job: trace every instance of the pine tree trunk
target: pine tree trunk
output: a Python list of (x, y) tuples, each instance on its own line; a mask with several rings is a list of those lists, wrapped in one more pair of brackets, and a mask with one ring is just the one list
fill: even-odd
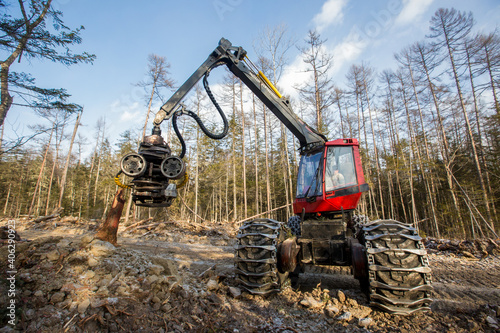
[(414, 148), (414, 138), (412, 128), (411, 121), (408, 108), (408, 100), (406, 96), (404, 83), (401, 77), (402, 94), (403, 96), (403, 101), (406, 113), (408, 130), (409, 131), (410, 141), (409, 164), (409, 174), (410, 172), (409, 178), (410, 192), (412, 212), (412, 223), (416, 223), (414, 224), (418, 231), (419, 227), (417, 223), (418, 218), (415, 200), (414, 188), (413, 179), (413, 170)]
[(462, 218), (459, 204), (455, 193), (454, 186), (452, 179), (449, 157), (449, 147), (447, 138), (445, 132), (438, 100), (436, 94), (430, 75), (425, 56), (422, 49), (418, 47), (418, 52), (420, 56), (422, 67), (425, 74), (426, 81), (432, 96), (433, 102), (437, 113), (438, 127), (437, 132), (441, 134), (444, 151), (442, 155), (443, 160), (446, 165), (445, 169), (448, 187), (450, 192), (455, 210), (457, 212), (457, 216), (458, 222), (463, 232), (465, 232), (464, 223)]
[(6, 201), (4, 206), (3, 215), (5, 216), (6, 214), (9, 201), (11, 190), (12, 183), (9, 183), (8, 193), (7, 194)]
[(226, 174), (225, 193), (225, 197), (226, 217), (226, 221), (229, 222), (229, 179), (230, 167), (229, 158), (226, 158)]
[[(236, 174), (236, 156), (235, 152), (236, 138), (236, 129), (233, 125), (232, 132), (232, 147), (231, 145), (232, 158), (233, 192), (233, 222), (237, 222), (237, 192), (236, 179), (237, 181)], [(236, 102), (235, 81), (234, 83), (235, 78), (233, 76), (232, 87), (232, 100), (233, 120), (235, 125), (236, 119)]]
[[(481, 128), (481, 124), (479, 111), (478, 100), (476, 94), (476, 88), (474, 82), (474, 74), (472, 68), (470, 50), (468, 45), (465, 46), (467, 60), (467, 64), (469, 73), (469, 78), (471, 87), (471, 91), (473, 96), (474, 108), (476, 118), (476, 122), (478, 138), (478, 152), (481, 162), (484, 173), (484, 177), (486, 181), (486, 185), (488, 192), (488, 197), (494, 196), (491, 186), (489, 174), (485, 158), (484, 150), (482, 140), (483, 142), (483, 136)], [(491, 201), (493, 214), (496, 220), (496, 208), (493, 201)], [(494, 99), (497, 97), (495, 95)]]
[(487, 43), (485, 43), (484, 46), (486, 58), (487, 66), (490, 82), (490, 86), (492, 91), (492, 95), (494, 100), (494, 104), (497, 115), (500, 115), (500, 103), (499, 103), (496, 91), (495, 78), (493, 73), (492, 72), (492, 68), (490, 51), (488, 49)]
[(316, 112), (317, 124), (317, 128), (318, 132), (321, 132), (322, 128), (321, 123), (322, 125), (321, 112), (321, 103), (319, 87), (318, 76), (317, 68), (316, 67), (314, 63), (313, 65), (313, 75), (314, 79), (315, 95), (315, 104)]
[(346, 136), (344, 128), (344, 124), (342, 114), (341, 104), (340, 97), (338, 97), (336, 103), (337, 101), (337, 105), (339, 113), (339, 119), (341, 127), (341, 133), (343, 138), (346, 138)]
[[(53, 180), (59, 156), (59, 150), (61, 142), (63, 138), (64, 130), (65, 126), (65, 122), (63, 122), (60, 136), (58, 141), (57, 138), (57, 133), (58, 131), (56, 129), (56, 152), (52, 167), (51, 174), (49, 181), (49, 186), (47, 191), (47, 195), (45, 213), (46, 216), (49, 215), (50, 198)], [(67, 117), (66, 114), (65, 117)]]
[(99, 143), (100, 131), (99, 131), (97, 135), (96, 143), (92, 157), (91, 162), (89, 173), (89, 177), (87, 185), (87, 189), (86, 194), (87, 192), (86, 213), (88, 218), (90, 218), (90, 199), (91, 191), (92, 175), (95, 165), (96, 156), (98, 153), (97, 151)]
[(110, 188), (108, 185), (106, 188), (106, 194), (104, 200), (103, 199), (103, 204), (105, 208), (103, 212), (103, 214), (101, 218), (103, 220), (105, 218), (108, 211), (108, 202), (110, 190)]
[[(359, 119), (359, 111), (358, 114), (358, 123), (360, 124), (362, 120), (364, 136), (365, 148), (366, 153), (369, 154), (368, 140), (367, 138), (366, 123), (365, 121), (363, 101), (360, 101), (361, 113), (361, 119)], [(373, 193), (373, 189), (370, 185), (370, 188), (368, 192), (369, 196), (370, 211), (370, 215), (374, 216), (377, 218), (379, 217), (378, 208), (375, 201), (375, 194)], [(366, 172), (368, 184), (372, 182), (371, 167), (371, 161), (367, 156), (367, 163), (365, 163), (366, 167)], [(361, 99), (361, 95), (360, 98)]]
[(286, 165), (288, 176), (288, 187), (290, 194), (290, 204), (287, 209), (288, 209), (288, 214), (287, 221), (289, 217), (293, 215), (293, 208), (291, 204), (293, 203), (294, 199), (293, 182), (293, 178), (291, 170), (291, 169), (288, 146), (288, 141), (285, 128), (283, 128), (285, 133), (285, 155)]
[(74, 130), (72, 135), (68, 152), (61, 180), (60, 191), (59, 199), (58, 203), (58, 207), (62, 207), (62, 203), (64, 194), (68, 170), (71, 156), (72, 149), (76, 135), (80, 122), (81, 117), (83, 112), (83, 108), (82, 110), (78, 115), (75, 124)]
[[(195, 211), (194, 222), (197, 223), (198, 221), (198, 214), (199, 216), (198, 205), (199, 183), (199, 165), (200, 161), (199, 157), (200, 151), (200, 135), (199, 131), (200, 131), (199, 127), (197, 127), (196, 132), (196, 155), (195, 178), (195, 189), (194, 187), (195, 202), (194, 213)], [(197, 106), (197, 115), (200, 116), (200, 108), (201, 100), (198, 98), (202, 97), (198, 94), (197, 90), (197, 95), (198, 99), (196, 104)]]
[(104, 124), (103, 129), (101, 141), (101, 150), (97, 155), (98, 163), (96, 173), (95, 183), (94, 190), (94, 195), (93, 202), (94, 206), (95, 206), (97, 198), (97, 194), (98, 184), (101, 168), (100, 169), (102, 159), (101, 157), (102, 145), (104, 142), (105, 130), (105, 126)]
[(260, 214), (259, 205), (259, 165), (258, 142), (258, 136), (257, 121), (256, 112), (255, 95), (251, 94), (253, 95), (252, 100), (253, 114), (254, 122), (254, 126), (255, 148), (255, 163), (254, 161), (255, 167), (255, 214)]
[(153, 80), (153, 84), (148, 104), (148, 108), (144, 125), (142, 135), (140, 140), (141, 142), (144, 138), (146, 134), (147, 125), (149, 120), (149, 117), (151, 110), (152, 103), (156, 87), (156, 80)]
[(449, 41), (446, 29), (443, 29), (445, 38), (446, 38), (447, 49), (450, 61), (460, 103), (460, 106), (465, 120), (466, 128), (467, 135), (471, 144), (472, 154), (478, 177), (479, 182), (483, 197), (483, 203), (485, 207), (487, 214), (487, 218), (493, 231), (495, 231), (495, 227), (493, 222), (486, 188), (482, 173), (476, 148), (476, 145), (466, 108), (461, 88), (457, 70), (453, 54), (452, 48)]
[(367, 84), (365, 74), (365, 70), (363, 67), (363, 83), (366, 101), (367, 101), (367, 107), (369, 112), (369, 116), (372, 134), (372, 138), (374, 149), (375, 160), (377, 175), (379, 193), (381, 212), (382, 210), (382, 219), (385, 219), (385, 213), (383, 195), (381, 180), (381, 175), (379, 159), (378, 154), (377, 144), (375, 139), (375, 135), (371, 110)]
[[(434, 193), (436, 193), (433, 185), (433, 192), (431, 190), (428, 179), (424, 170), (424, 164), (420, 155), (420, 151), (418, 151), (418, 156), (422, 178), (427, 192), (427, 197), (428, 197), (431, 210), (431, 215), (434, 227), (435, 232), (436, 232), (435, 236), (440, 239), (440, 234), (435, 206), (435, 200)], [(425, 150), (426, 152), (427, 161), (430, 161), (430, 155), (425, 128), (423, 120), (423, 116), (417, 91), (412, 68), (410, 63), (408, 61), (408, 68), (411, 80), (416, 103), (419, 114), (420, 123), (423, 136)], [(432, 182), (433, 175), (431, 170), (429, 170), (429, 176)]]
[(49, 138), (42, 163), (35, 187), (32, 199), (31, 204), (28, 211), (28, 218), (30, 218), (33, 210), (36, 197), (38, 191), (41, 186), (41, 181), (49, 149), (50, 149), (50, 145), (55, 127), (55, 123), (53, 123), (52, 126), (51, 132)]
[[(401, 156), (403, 162), (403, 166), (406, 170), (408, 168), (406, 158), (402, 147), (395, 113), (394, 100), (391, 86), (389, 81), (390, 107), (390, 123), (393, 135), (394, 146), (393, 147), (393, 156)], [(399, 197), (401, 201), (404, 219), (407, 224), (410, 220), (407, 211), (407, 205), (404, 198), (405, 198), (402, 186), (403, 182), (399, 172), (400, 166), (399, 158), (396, 158), (396, 176), (398, 187)]]
[[(268, 158), (269, 152), (268, 140), (267, 115), (267, 109), (266, 109), (263, 104), (263, 115), (264, 125), (265, 147), (265, 157), (266, 179), (266, 185), (267, 205), (266, 210), (269, 211), (272, 209), (271, 206), (271, 196), (270, 198), (271, 193), (270, 184), (269, 163), (269, 156)], [(269, 214), (265, 215), (269, 218), (270, 216)]]
[(126, 208), (124, 224), (127, 225), (130, 217), (130, 213), (132, 202), (132, 193), (130, 190), (129, 194)]
[(243, 103), (243, 85), (241, 79), (240, 82), (240, 101), (241, 113), (242, 135), (242, 157), (243, 179), (243, 190), (244, 208), (244, 212), (243, 216), (246, 218), (247, 217), (248, 205), (247, 198), (246, 167), (246, 162), (245, 139), (245, 117)]
[[(390, 168), (386, 165), (386, 170), (389, 196), (389, 205), (387, 209), (387, 214), (389, 219), (394, 219), (394, 209), (393, 192), (393, 188), (391, 172)], [(382, 148), (384, 156), (388, 156), (386, 148), (385, 140), (382, 140)], [(382, 133), (380, 126), (379, 118), (377, 116), (377, 129), (379, 133)], [(389, 141), (391, 141), (391, 137), (389, 135)]]

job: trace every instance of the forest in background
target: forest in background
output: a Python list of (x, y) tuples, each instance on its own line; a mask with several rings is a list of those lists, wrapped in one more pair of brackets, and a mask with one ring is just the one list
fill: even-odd
[[(494, 236), (498, 229), (500, 170), (500, 107), (497, 90), (500, 86), (500, 34), (496, 31), (473, 33), (473, 14), (440, 8), (431, 19), (427, 38), (407, 46), (395, 54), (398, 66), (395, 70), (374, 68), (363, 62), (349, 68), (344, 82), (333, 82), (328, 73), (335, 59), (325, 51), (324, 42), (316, 31), (310, 31), (306, 40), (296, 43), (288, 38), (284, 25), (264, 30), (259, 37), (256, 65), (279, 87), (287, 51), (298, 44), (312, 79), (297, 87), (298, 97), (291, 103), (298, 116), (330, 138), (359, 138), (365, 175), (371, 190), (363, 196), (358, 212), (372, 218), (392, 219), (417, 224), (423, 235), (454, 238)], [(299, 156), (297, 150), (298, 144), (291, 134), (236, 77), (227, 74), (214, 92), (230, 121), (230, 134), (223, 140), (215, 141), (204, 136), (192, 120), (180, 124), (188, 147), (186, 159), (190, 181), (179, 192), (179, 197), (169, 209), (140, 208), (126, 203), (125, 218), (137, 220), (147, 218), (187, 220), (202, 223), (206, 221), (236, 222), (268, 211), (267, 216), (285, 222), (291, 214)], [(124, 154), (135, 151), (151, 119), (151, 104), (158, 95), (168, 98), (172, 92), (173, 81), (169, 76), (166, 58), (152, 55), (148, 60), (148, 80), (140, 83), (148, 92), (147, 114), (144, 127), (141, 123), (121, 134), (118, 144), (112, 145), (106, 131), (106, 122), (104, 118), (95, 125), (93, 137), (84, 137), (77, 127), (83, 109), (45, 108), (40, 114), (51, 126), (33, 129), (41, 134), (27, 144), (10, 146), (3, 142), (0, 158), (0, 214), (13, 217), (48, 215), (57, 207), (64, 207), (64, 214), (89, 219), (103, 219), (117, 190), (113, 178), (119, 170), (119, 161)], [(215, 110), (204, 91), (196, 89), (186, 104), (204, 120), (215, 133), (220, 129), (220, 121), (214, 116)], [(181, 150), (168, 123), (161, 129), (174, 154)], [(90, 158), (82, 159), (82, 153), (89, 148), (93, 151)]]

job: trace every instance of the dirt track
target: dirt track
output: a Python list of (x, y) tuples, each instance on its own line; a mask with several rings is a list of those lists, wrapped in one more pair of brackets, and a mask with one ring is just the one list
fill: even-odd
[[(92, 234), (87, 228), (60, 225), (35, 230), (27, 228), (18, 232), (22, 238), (33, 240), (27, 251), (40, 258), (41, 265), (20, 267), (19, 272), (36, 277), (62, 281), (42, 296), (35, 291), (45, 286), (42, 281), (31, 281), (22, 286), (25, 300), (24, 313), (39, 325), (23, 323), (25, 331), (121, 331), (124, 325), (132, 325), (127, 330), (146, 332), (220, 331), (225, 332), (314, 332), (323, 331), (370, 332), (410, 332), (417, 331), (440, 332), (497, 332), (500, 313), (500, 258), (494, 254), (482, 259), (471, 260), (450, 252), (431, 251), (429, 259), (433, 272), (433, 297), (432, 312), (402, 317), (371, 310), (364, 294), (360, 291), (358, 282), (349, 275), (347, 269), (309, 268), (300, 278), (298, 290), (286, 290), (280, 294), (265, 298), (244, 294), (235, 298), (228, 288), (236, 286), (233, 276), (234, 238), (230, 235), (208, 230), (195, 231), (174, 227), (144, 237), (144, 233), (128, 233), (119, 238), (119, 246), (108, 259), (101, 259), (93, 269), (71, 260), (71, 250), (67, 254), (61, 245), (61, 239), (66, 239), (64, 246), (85, 252), (90, 250), (74, 245), (82, 243), (82, 236)], [(154, 284), (140, 288), (141, 293), (135, 293), (130, 283), (144, 283), (148, 278), (147, 270), (141, 268), (149, 258), (166, 258), (175, 264), (179, 281), (156, 294), (153, 290)], [(87, 311), (80, 312), (81, 293), (65, 290), (64, 284), (73, 283), (91, 271), (97, 275), (87, 280), (89, 284), (84, 296), (99, 304), (90, 306)], [(119, 303), (112, 305), (122, 312), (115, 312), (105, 304), (98, 303), (99, 292), (91, 288), (105, 278), (111, 279), (118, 274), (117, 286), (108, 285), (109, 296), (118, 297)], [(61, 257), (52, 265), (45, 255), (57, 247)], [(308, 305), (302, 301), (309, 298), (315, 300), (320, 306)], [(362, 317), (372, 321), (366, 328), (360, 326)], [(341, 315), (347, 312), (354, 314), (349, 320), (340, 320)], [(54, 301), (54, 293), (59, 297), (62, 292), (61, 303)], [(332, 305), (339, 313), (327, 312)], [(203, 278), (198, 275), (212, 267)], [(122, 262), (118, 267), (110, 261)], [(159, 303), (155, 303), (155, 295), (159, 295)], [(215, 287), (207, 287), (215, 280)], [(126, 262), (132, 262), (124, 268)], [(120, 298), (122, 292), (126, 297)]]
[[(473, 260), (461, 258), (449, 253), (429, 254), (429, 259), (433, 272), (433, 285), (434, 289), (432, 309), (442, 311), (461, 311), (468, 312), (480, 309), (488, 304), (495, 304), (500, 305), (500, 259), (496, 257), (489, 257), (482, 260)], [(188, 267), (192, 269), (194, 273), (203, 271), (216, 263), (219, 272), (230, 276), (233, 265), (234, 251), (233, 246), (216, 246), (209, 244), (200, 244), (175, 242), (171, 243), (156, 241), (139, 241), (134, 238), (122, 238), (122, 246), (148, 253), (167, 253), (169, 257), (178, 261), (180, 268)], [(311, 291), (320, 283), (323, 288), (347, 290), (364, 298), (359, 289), (359, 283), (349, 273), (348, 269), (342, 268), (332, 269), (320, 267), (308, 267), (305, 272), (300, 278), (300, 291)]]

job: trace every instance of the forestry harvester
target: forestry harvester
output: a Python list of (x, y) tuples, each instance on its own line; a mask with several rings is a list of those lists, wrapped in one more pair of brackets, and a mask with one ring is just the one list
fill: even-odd
[[(178, 117), (185, 115), (192, 117), (206, 135), (213, 139), (223, 139), (228, 132), (228, 122), (224, 113), (210, 90), (207, 79), (213, 68), (224, 65), (254, 93), (299, 140), (301, 157), (298, 175), (296, 197), (293, 204), (294, 215), (285, 223), (269, 219), (256, 219), (243, 223), (239, 230), (235, 252), (235, 276), (242, 288), (253, 294), (263, 295), (278, 292), (291, 281), (292, 285), (298, 281), (298, 275), (303, 272), (306, 265), (348, 266), (368, 297), (371, 305), (390, 313), (407, 314), (430, 309), (431, 273), (425, 249), (417, 230), (410, 225), (393, 220), (378, 220), (369, 222), (354, 214), (362, 194), (369, 189), (364, 177), (357, 139), (346, 138), (331, 141), (301, 120), (293, 111), (287, 98), (283, 97), (261, 71), (248, 59), (246, 51), (240, 47), (235, 47), (223, 37), (218, 46), (207, 59), (182, 85), (160, 109), (155, 116), (152, 135), (145, 137), (137, 152), (124, 156), (121, 161), (121, 172), (131, 177), (132, 197), (136, 205), (150, 207), (169, 207), (177, 195), (177, 186), (174, 180), (186, 179), (186, 168), (183, 158), (187, 149), (177, 125)], [(201, 79), (208, 95), (221, 117), (224, 125), (222, 133), (216, 134), (207, 129), (196, 113), (189, 111), (181, 101), (186, 95)], [(182, 147), (181, 154), (175, 157), (161, 136), (160, 123), (172, 118), (172, 125)]]

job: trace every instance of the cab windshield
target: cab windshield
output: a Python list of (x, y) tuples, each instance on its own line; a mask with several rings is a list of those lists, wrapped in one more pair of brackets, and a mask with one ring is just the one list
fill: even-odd
[(351, 146), (330, 146), (327, 150), (325, 168), (325, 192), (331, 191), (340, 188), (357, 185), (356, 175), (353, 157), (353, 151)]
[(322, 159), (323, 150), (319, 152), (314, 154), (307, 155), (303, 155), (301, 159), (300, 164), (297, 183), (297, 198), (301, 198), (313, 196), (322, 194), (322, 172), (320, 162)]

